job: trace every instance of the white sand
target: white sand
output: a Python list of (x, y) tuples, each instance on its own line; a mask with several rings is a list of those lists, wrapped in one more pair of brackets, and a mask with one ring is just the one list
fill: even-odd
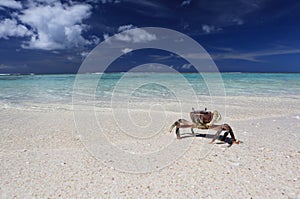
[[(238, 139), (243, 140), (242, 144), (229, 147), (225, 144), (208, 145), (210, 139), (201, 137), (191, 137), (177, 141), (174, 132), (170, 135), (167, 131), (169, 126), (178, 115), (169, 111), (166, 117), (167, 123), (160, 132), (162, 139), (144, 146), (142, 141), (135, 141), (113, 130), (115, 125), (107, 109), (96, 108), (96, 115), (105, 119), (103, 130), (109, 133), (111, 142), (125, 151), (150, 152), (159, 147), (164, 143), (187, 142), (191, 143), (187, 152), (175, 146), (175, 152), (180, 157), (168, 165), (155, 171), (146, 173), (131, 173), (118, 171), (118, 166), (111, 163), (106, 158), (96, 159), (84, 146), (76, 130), (72, 111), (60, 109), (54, 110), (41, 110), (9, 108), (0, 110), (1, 136), (0, 140), (1, 182), (0, 191), (2, 198), (56, 198), (60, 197), (65, 198), (75, 197), (82, 198), (173, 198), (274, 198), (300, 198), (300, 97), (280, 97), (282, 98), (258, 97), (227, 97), (226, 122), (232, 126)], [(181, 132), (187, 137), (190, 132), (186, 129)], [(146, 163), (136, 162), (138, 169)], [(133, 164), (130, 159), (120, 163)], [(197, 129), (196, 133), (205, 133)], [(217, 106), (208, 108), (217, 109)], [(187, 114), (184, 118), (189, 119)], [(146, 122), (141, 119), (141, 123)]]

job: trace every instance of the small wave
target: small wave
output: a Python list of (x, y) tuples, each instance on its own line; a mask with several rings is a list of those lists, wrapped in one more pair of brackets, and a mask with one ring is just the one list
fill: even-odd
[(18, 74), (14, 74), (6, 73), (2, 73), (4, 74), (0, 74), (0, 76), (7, 76), (20, 75)]

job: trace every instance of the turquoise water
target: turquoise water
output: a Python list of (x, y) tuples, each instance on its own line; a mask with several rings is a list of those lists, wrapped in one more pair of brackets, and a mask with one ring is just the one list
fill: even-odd
[[(193, 89), (197, 96), (209, 96), (210, 93), (206, 83), (200, 74), (171, 74), (163, 73), (159, 74), (155, 73), (137, 73), (126, 76), (126, 80), (122, 80), (124, 73), (114, 73), (110, 74), (85, 74), (79, 75), (81, 80), (80, 89), (80, 95), (84, 101), (88, 89), (95, 87), (95, 82), (97, 82), (96, 89), (94, 93), (95, 100), (102, 101), (110, 101), (113, 94), (116, 90), (121, 93), (121, 101), (123, 91), (126, 96), (130, 92), (131, 97), (134, 98), (149, 100), (158, 99), (176, 99), (176, 93), (165, 86), (160, 84), (160, 82), (165, 82), (169, 84), (176, 85), (179, 91), (187, 86)], [(4, 103), (15, 103), (19, 104), (26, 103), (72, 103), (73, 89), (76, 75), (0, 75), (0, 102)], [(217, 85), (225, 88), (225, 94), (228, 96), (285, 96), (300, 95), (300, 74), (288, 74), (232, 73), (221, 74), (224, 85)], [(218, 74), (206, 74), (206, 77), (214, 82), (214, 78), (218, 78)], [(184, 85), (178, 82), (179, 75), (189, 82)], [(126, 89), (133, 86), (135, 88), (134, 93)], [(150, 81), (153, 83), (143, 84), (143, 82), (149, 82)]]

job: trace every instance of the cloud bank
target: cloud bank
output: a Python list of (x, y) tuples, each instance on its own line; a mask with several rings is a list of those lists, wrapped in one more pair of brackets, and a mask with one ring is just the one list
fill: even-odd
[[(116, 35), (116, 39), (121, 41), (137, 43), (143, 43), (148, 42), (154, 40), (158, 39), (157, 38), (155, 34), (152, 34), (142, 29), (135, 28), (132, 24), (128, 25), (120, 26), (118, 29), (118, 31), (122, 33), (120, 33)], [(125, 31), (131, 29), (132, 29), (129, 33)], [(125, 32), (122, 32), (123, 30)]]
[(22, 8), (22, 4), (21, 3), (14, 0), (1, 0), (0, 3), (0, 7), (5, 7), (13, 9), (20, 9)]
[(0, 38), (8, 39), (10, 37), (21, 37), (28, 36), (34, 34), (29, 30), (28, 30), (26, 26), (18, 24), (17, 25), (17, 21), (14, 19), (5, 19), (2, 21), (0, 21)]
[(4, 3), (7, 1), (2, 1), (0, 5), (15, 9), (19, 9), (9, 18), (0, 21), (0, 38), (6, 39), (9, 37), (28, 37), (29, 39), (22, 44), (22, 48), (33, 49), (52, 50), (73, 48), (96, 44), (99, 42), (99, 37), (93, 36), (86, 38), (82, 34), (89, 29), (89, 25), (84, 24), (84, 20), (90, 18), (92, 6), (86, 3), (76, 4), (71, 2), (63, 4), (59, 1), (53, 0), (45, 0), (47, 1), (36, 0), (24, 5), (27, 8), (21, 9), (23, 7), (20, 2), (10, 1), (12, 3)]
[(184, 6), (188, 6), (191, 2), (193, 0), (184, 0), (181, 4), (182, 8)]

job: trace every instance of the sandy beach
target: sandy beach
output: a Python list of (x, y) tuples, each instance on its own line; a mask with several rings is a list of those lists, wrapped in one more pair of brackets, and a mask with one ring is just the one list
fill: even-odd
[(237, 0), (233, 1), (212, 0), (85, 0), (0, 0), (0, 199), (66, 198), (125, 199), (187, 198), (238, 199), (300, 199), (300, 1)]
[[(174, 132), (168, 133), (169, 124), (164, 125), (160, 133), (167, 142), (189, 142), (187, 150), (175, 148), (176, 154), (180, 154), (176, 160), (170, 160), (168, 164), (150, 172), (121, 172), (117, 165), (112, 166), (107, 159), (99, 159), (88, 151), (77, 131), (71, 106), (67, 109), (37, 108), (27, 108), (10, 107), (2, 108), (0, 112), (1, 122), (0, 156), (1, 164), (1, 198), (148, 198), (300, 198), (300, 188), (300, 137), (299, 133), (300, 127), (299, 96), (285, 97), (253, 97), (231, 96), (226, 98), (226, 122), (232, 126), (238, 139), (243, 142), (238, 145), (218, 144), (218, 142), (212, 145), (208, 144), (213, 133), (209, 131), (207, 137), (192, 137), (188, 129), (181, 131), (185, 139), (177, 140)], [(124, 152), (132, 147), (141, 152), (147, 150), (151, 144), (145, 146), (139, 143), (135, 146), (131, 140), (121, 136), (111, 136), (116, 147), (121, 147)], [(110, 110), (103, 108), (96, 108), (95, 113), (104, 118), (108, 124), (103, 128), (113, 127), (113, 123), (108, 123), (111, 117)], [(170, 124), (174, 121), (175, 113), (169, 112), (166, 117)], [(130, 164), (131, 159), (122, 160)], [(203, 133), (200, 129), (195, 133)], [(111, 132), (110, 128), (104, 131)], [(217, 109), (217, 106), (209, 109)], [(185, 118), (189, 119), (187, 114)]]

